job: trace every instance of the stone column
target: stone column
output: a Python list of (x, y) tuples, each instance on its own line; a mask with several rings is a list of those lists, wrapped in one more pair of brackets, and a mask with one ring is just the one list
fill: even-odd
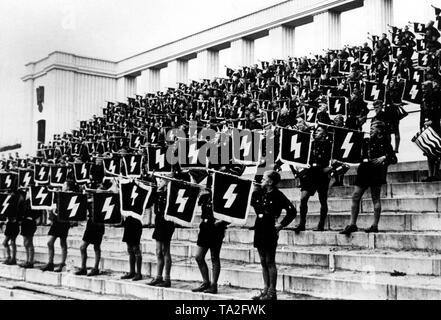
[(168, 63), (167, 72), (167, 79), (166, 86), (176, 88), (178, 82), (187, 83), (188, 81), (188, 61), (184, 60), (175, 60)]
[(379, 35), (382, 33), (387, 33), (388, 29), (387, 24), (393, 25), (393, 0), (364, 0), (364, 6), (366, 14), (365, 17), (367, 32), (375, 35)]
[[(23, 129), (23, 135), (22, 146), (23, 154), (29, 153), (30, 154), (34, 154), (36, 150), (37, 144), (36, 140), (37, 132), (37, 128), (36, 123), (34, 117), (34, 113), (37, 109), (36, 98), (36, 92), (34, 86), (34, 79), (29, 79), (24, 82), (24, 101), (25, 99), (23, 114), (23, 124), (20, 125)], [(6, 125), (3, 127), (7, 127)]]
[(286, 59), (290, 56), (294, 56), (295, 28), (291, 27), (281, 26), (269, 29), (269, 34), (268, 38), (270, 51), (272, 58), (281, 59)]
[(203, 50), (205, 51), (198, 52), (196, 60), (197, 67), (198, 73), (198, 77), (202, 79), (207, 79), (211, 80), (219, 76), (219, 51), (209, 50)]
[(150, 68), (145, 71), (146, 75), (146, 88), (145, 90), (149, 93), (155, 93), (160, 90), (160, 69), (156, 69)]
[(331, 49), (341, 49), (341, 24), (340, 13), (331, 11), (327, 11), (314, 16), (314, 35), (310, 35), (315, 37), (315, 53), (319, 54), (322, 53), (322, 50)]
[(255, 63), (254, 58), (254, 40), (246, 39), (242, 38), (231, 42), (231, 60), (230, 58), (231, 67), (235, 68), (243, 66), (250, 66)]
[(137, 92), (137, 78), (135, 77), (130, 77), (126, 76), (128, 77), (122, 77), (118, 79), (117, 80), (117, 96), (116, 94), (117, 101), (121, 102), (125, 102), (127, 101), (127, 97), (134, 97)]

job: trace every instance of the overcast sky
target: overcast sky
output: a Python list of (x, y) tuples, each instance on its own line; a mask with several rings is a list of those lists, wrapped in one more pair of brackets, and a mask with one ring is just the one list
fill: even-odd
[[(24, 74), (24, 64), (46, 57), (51, 51), (59, 50), (94, 57), (113, 59), (121, 59), (193, 33), (283, 1), (277, 0), (164, 0), (158, 1), (142, 0), (0, 0), (0, 147), (20, 140), (15, 124), (23, 104), (23, 87), (20, 79)], [(424, 22), (430, 13), (429, 3), (441, 6), (441, 0), (395, 0), (395, 23), (400, 25), (412, 19)], [(363, 19), (363, 12), (359, 9), (342, 16), (342, 25), (344, 29), (342, 33), (343, 43), (358, 43), (364, 33), (357, 26)], [(300, 28), (297, 40), (306, 52), (314, 39), (311, 35), (311, 25)], [(268, 43), (263, 39), (256, 42), (256, 58), (269, 58)]]

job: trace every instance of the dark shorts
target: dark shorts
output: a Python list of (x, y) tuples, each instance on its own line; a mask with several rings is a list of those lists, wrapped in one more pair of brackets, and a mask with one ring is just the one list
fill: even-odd
[(379, 187), (386, 183), (387, 167), (383, 166), (373, 165), (369, 163), (362, 163), (359, 167), (357, 173), (356, 179), (355, 181), (355, 185), (363, 188), (372, 187)]
[(265, 215), (262, 219), (258, 215), (256, 218), (256, 222), (254, 225), (254, 248), (266, 250), (276, 250), (278, 239), (279, 241), (279, 236), (276, 231), (275, 223), (274, 219), (268, 218), (267, 219)]
[(163, 219), (156, 219), (155, 222), (155, 228), (152, 237), (154, 239), (157, 241), (164, 242), (170, 242), (172, 238), (175, 228), (175, 226), (173, 222), (167, 221), (162, 218)]
[(49, 236), (52, 236), (56, 238), (60, 238), (65, 239), (67, 238), (70, 227), (70, 223), (68, 222), (64, 222), (54, 221), (48, 233)]
[(142, 224), (139, 220), (129, 217), (124, 222), (124, 227), (123, 242), (127, 243), (127, 245), (131, 246), (135, 246), (140, 244), (141, 234), (142, 236)]
[(5, 233), (4, 231), (5, 236), (10, 238), (13, 239), (17, 238), (18, 235), (20, 230), (18, 222), (14, 222), (8, 221), (6, 224)]
[(324, 173), (322, 168), (315, 167), (308, 169), (308, 172), (302, 177), (300, 181), (301, 187), (301, 191), (306, 191), (312, 196), (314, 196), (316, 192), (327, 192), (329, 188), (330, 179), (328, 174)]
[(20, 234), (24, 237), (33, 237), (37, 229), (37, 225), (35, 220), (28, 219), (24, 219), (21, 224), (21, 232)]
[(84, 234), (82, 240), (87, 243), (95, 245), (100, 245), (102, 242), (103, 236), (105, 232), (105, 228), (104, 224), (96, 224), (89, 220), (88, 220)]
[(201, 222), (199, 228), (200, 228), (197, 241), (197, 245), (200, 247), (218, 250), (221, 248), (225, 234), (225, 229), (226, 229), (225, 225), (220, 225), (216, 226), (214, 223), (208, 222)]

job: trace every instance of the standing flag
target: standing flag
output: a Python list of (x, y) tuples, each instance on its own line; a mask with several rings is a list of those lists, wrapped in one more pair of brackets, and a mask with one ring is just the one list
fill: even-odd
[(235, 176), (224, 174), (220, 172), (216, 172), (214, 175), (212, 188), (213, 202), (213, 213), (215, 218), (224, 221), (241, 225), (245, 225), (250, 208), (251, 197), (253, 188), (253, 182), (249, 180), (245, 180)]
[(26, 188), (34, 184), (33, 176), (34, 176), (33, 170), (27, 169), (19, 169), (18, 174), (19, 187), (22, 188)]
[(43, 150), (45, 158), (45, 159), (49, 160), (53, 160), (55, 157), (55, 149), (53, 148), (48, 148)]
[(121, 212), (122, 216), (126, 217), (130, 216), (141, 221), (143, 213), (149, 202), (151, 197), (153, 188), (142, 183), (126, 179), (120, 179), (120, 204)]
[(364, 140), (364, 133), (362, 132), (348, 130), (344, 128), (331, 127), (334, 132), (334, 136), (332, 158), (339, 161), (346, 163), (353, 164), (357, 164), (361, 162), (363, 142)]
[(121, 222), (121, 217), (119, 195), (114, 193), (93, 193), (93, 219), (94, 223), (105, 224), (117, 224)]
[(310, 105), (305, 105), (304, 107), (305, 121), (308, 123), (313, 124), (316, 122), (318, 109), (314, 106)]
[(190, 227), (193, 223), (195, 208), (200, 190), (201, 188), (190, 185), (182, 183), (175, 181), (170, 181), (168, 185), (167, 196), (167, 204), (164, 216), (165, 220), (175, 222), (175, 223), (186, 227)]
[(437, 158), (441, 157), (441, 139), (437, 133), (430, 126), (420, 134), (414, 137), (412, 140), (426, 155), (431, 155)]
[(350, 61), (346, 60), (339, 60), (339, 71), (340, 73), (349, 74), (351, 69), (351, 65)]
[(243, 130), (233, 129), (232, 134), (232, 139), (233, 157), (234, 161), (240, 164), (247, 165), (255, 165), (260, 161), (262, 144), (262, 135), (260, 131), (247, 129)]
[(407, 51), (407, 47), (405, 46), (395, 46), (393, 47), (392, 48), (392, 55), (394, 59), (396, 59), (400, 56), (403, 57), (403, 56)]
[(49, 183), (50, 175), (50, 167), (48, 166), (43, 165), (35, 164), (34, 171), (34, 180), (36, 184), (39, 184), (44, 185)]
[(51, 192), (46, 188), (48, 187), (40, 186), (31, 186), (30, 191), (30, 195), (31, 209), (34, 210), (47, 210), (52, 209), (53, 203), (53, 192)]
[(17, 173), (10, 172), (8, 173), (0, 173), (0, 190), (11, 190), (16, 189), (18, 176)]
[(150, 172), (156, 171), (157, 172), (171, 172), (171, 166), (170, 164), (167, 160), (167, 150), (168, 150), (167, 146), (159, 146), (157, 147), (153, 146), (149, 146), (148, 149), (148, 167)]
[(426, 33), (426, 28), (425, 24), (419, 23), (415, 23), (417, 22), (413, 23), (414, 27), (414, 31), (415, 33), (424, 34)]
[(429, 67), (432, 61), (432, 57), (431, 54), (430, 54), (423, 52), (419, 52), (418, 55), (418, 66), (424, 68)]
[(26, 159), (18, 159), (18, 167), (24, 169), (28, 167), (28, 160)]
[(136, 150), (140, 150), (141, 148), (145, 143), (145, 137), (140, 135), (131, 134), (130, 143), (130, 148)]
[(62, 187), (66, 181), (67, 179), (68, 166), (52, 166), (50, 169), (50, 185), (53, 186), (58, 187)]
[(81, 151), (82, 145), (81, 143), (71, 143), (71, 155), (74, 156), (79, 156)]
[(295, 130), (287, 129), (281, 129), (280, 151), (279, 155), (282, 162), (290, 164), (299, 166), (308, 167), (310, 157), (312, 138), (312, 133), (308, 131), (309, 132), (303, 132)]
[(376, 82), (369, 81), (365, 82), (364, 98), (365, 102), (373, 102), (377, 100), (385, 100), (385, 86), (382, 82), (381, 84)]
[(372, 64), (372, 52), (370, 51), (365, 51), (361, 50), (360, 52), (359, 50), (359, 61), (360, 65), (367, 66), (371, 66)]
[(412, 103), (419, 104), (422, 102), (423, 95), (422, 90), (422, 84), (424, 80), (424, 71), (422, 70), (414, 70), (414, 71), (410, 80), (406, 84), (406, 86), (403, 98), (404, 101)]
[(179, 162), (182, 168), (196, 167), (201, 168), (206, 167), (207, 161), (207, 147), (208, 145), (206, 141), (190, 139), (180, 139), (178, 142), (178, 148)]
[(6, 193), (0, 193), (0, 221), (4, 221), (8, 218), (16, 218), (17, 214), (18, 200), (18, 196), (14, 194)]
[(103, 159), (103, 163), (105, 175), (110, 176), (116, 175), (120, 175), (121, 171), (121, 159), (117, 157), (113, 157), (111, 158), (105, 158)]
[(330, 116), (333, 117), (340, 115), (347, 116), (347, 98), (345, 97), (328, 97), (328, 111)]
[(426, 43), (424, 39), (418, 39), (416, 40), (417, 48), (417, 52), (425, 51), (426, 49)]
[(79, 184), (85, 183), (89, 183), (90, 181), (90, 177), (91, 163), (82, 163), (78, 162), (80, 163), (74, 163), (73, 165), (75, 181)]
[(143, 155), (137, 155), (134, 154), (130, 155), (126, 155), (122, 158), (124, 166), (125, 166), (125, 171), (128, 177), (133, 178), (137, 178), (141, 177), (142, 171), (143, 159)]
[(58, 217), (60, 221), (87, 221), (88, 206), (87, 195), (78, 193), (68, 192), (60, 192), (58, 195), (57, 207), (58, 211)]

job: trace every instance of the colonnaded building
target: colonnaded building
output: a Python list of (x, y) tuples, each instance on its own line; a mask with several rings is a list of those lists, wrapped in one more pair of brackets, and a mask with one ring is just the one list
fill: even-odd
[[(388, 25), (403, 26), (403, 21), (394, 21), (394, 5), (400, 5), (405, 0), (290, 0), (119, 61), (111, 61), (80, 56), (64, 52), (54, 52), (40, 60), (28, 63), (23, 81), (25, 86), (27, 131), (23, 138), (23, 153), (34, 154), (38, 141), (48, 142), (54, 134), (60, 134), (79, 127), (79, 121), (89, 119), (95, 114), (100, 115), (106, 101), (125, 102), (127, 98), (176, 86), (177, 82), (189, 82), (192, 65), (199, 79), (225, 77), (221, 56), (229, 55), (228, 67), (235, 68), (256, 63), (256, 46), (264, 38), (271, 46), (271, 58), (279, 59), (311, 53), (323, 53), (322, 49), (337, 49), (343, 47), (344, 15), (357, 9), (364, 19), (350, 28), (362, 28), (357, 46), (366, 41), (367, 32), (377, 35), (388, 31)], [(321, 206), (317, 196), (310, 198), (306, 231), (297, 234), (290, 229), (280, 231), (276, 258), (278, 266), (277, 288), (280, 299), (441, 299), (441, 181), (427, 181), (427, 164), (421, 160), (424, 154), (409, 141), (418, 129), (420, 106), (409, 104), (404, 107), (411, 114), (401, 123), (402, 141), (398, 164), (390, 167), (387, 180), (381, 191), (382, 215), (378, 233), (366, 233), (362, 230), (371, 227), (374, 208), (370, 197), (361, 201), (358, 223), (360, 230), (349, 237), (338, 233), (349, 223), (356, 172), (352, 169), (344, 176), (344, 185), (329, 188), (329, 209), (324, 232), (311, 232), (320, 220)], [(172, 285), (169, 289), (147, 286), (147, 279), (137, 282), (120, 280), (121, 273), (128, 270), (126, 247), (122, 242), (123, 228), (106, 227), (99, 269), (107, 272), (94, 277), (75, 275), (72, 267), (81, 265), (80, 249), (85, 223), (69, 230), (69, 248), (66, 272), (43, 272), (37, 269), (22, 269), (14, 265), (0, 264), (0, 297), (97, 299), (104, 295), (108, 298), (171, 299), (250, 299), (252, 293), (263, 286), (259, 254), (253, 246), (254, 231), (250, 230), (259, 216), (251, 209), (244, 225), (228, 225), (221, 254), (222, 268), (219, 280), (219, 294), (193, 292), (188, 289), (200, 285), (201, 275), (195, 259), (202, 211), (197, 206), (191, 227), (176, 228), (171, 244), (173, 266), (171, 272)], [(157, 262), (155, 254), (156, 244), (152, 238), (153, 228), (145, 228), (142, 235), (143, 272), (151, 279), (155, 276)], [(41, 225), (35, 235), (35, 262), (41, 265), (48, 261), (47, 236), (49, 227)], [(282, 172), (281, 190), (299, 208), (301, 192), (290, 172)], [(412, 0), (423, 12), (415, 12), (420, 23), (435, 18), (430, 0)], [(312, 25), (313, 46), (304, 50), (299, 30)], [(16, 259), (23, 260), (26, 255), (20, 240)], [(56, 246), (56, 260), (60, 261), (60, 250)], [(297, 226), (299, 217), (289, 227)]]
[[(118, 61), (112, 61), (75, 55), (70, 53), (56, 51), (37, 61), (26, 64), (26, 73), (22, 79), (25, 86), (26, 106), (25, 125), (26, 131), (22, 143), (24, 152), (34, 153), (38, 141), (48, 142), (55, 133), (61, 133), (79, 127), (79, 120), (89, 119), (94, 113), (99, 115), (106, 101), (126, 101), (127, 97), (162, 90), (166, 87), (175, 87), (177, 82), (187, 83), (189, 79), (189, 63), (196, 67), (199, 79), (211, 79), (218, 76), (225, 76), (223, 65), (221, 67), (219, 55), (229, 53), (229, 68), (256, 64), (255, 43), (265, 37), (271, 46), (271, 58), (286, 59), (290, 56), (295, 56), (302, 44), (296, 37), (296, 29), (312, 25), (314, 41), (310, 53), (323, 53), (322, 49), (338, 49), (343, 46), (341, 16), (352, 10), (362, 10), (362, 15), (365, 20), (352, 28), (362, 28), (365, 35), (356, 45), (360, 45), (367, 40), (367, 33), (380, 34), (388, 31), (388, 25), (394, 25), (393, 8), (394, 4), (393, 0), (294, 0), (281, 3), (214, 27)], [(422, 155), (410, 141), (417, 129), (419, 106), (408, 105), (406, 109), (412, 114), (402, 122), (402, 150), (400, 161), (422, 159)], [(429, 1), (419, 1), (428, 18), (435, 18)], [(45, 88), (41, 90), (44, 107), (42, 113), (37, 106), (37, 88)], [(399, 5), (400, 1), (395, 1), (395, 5)]]

